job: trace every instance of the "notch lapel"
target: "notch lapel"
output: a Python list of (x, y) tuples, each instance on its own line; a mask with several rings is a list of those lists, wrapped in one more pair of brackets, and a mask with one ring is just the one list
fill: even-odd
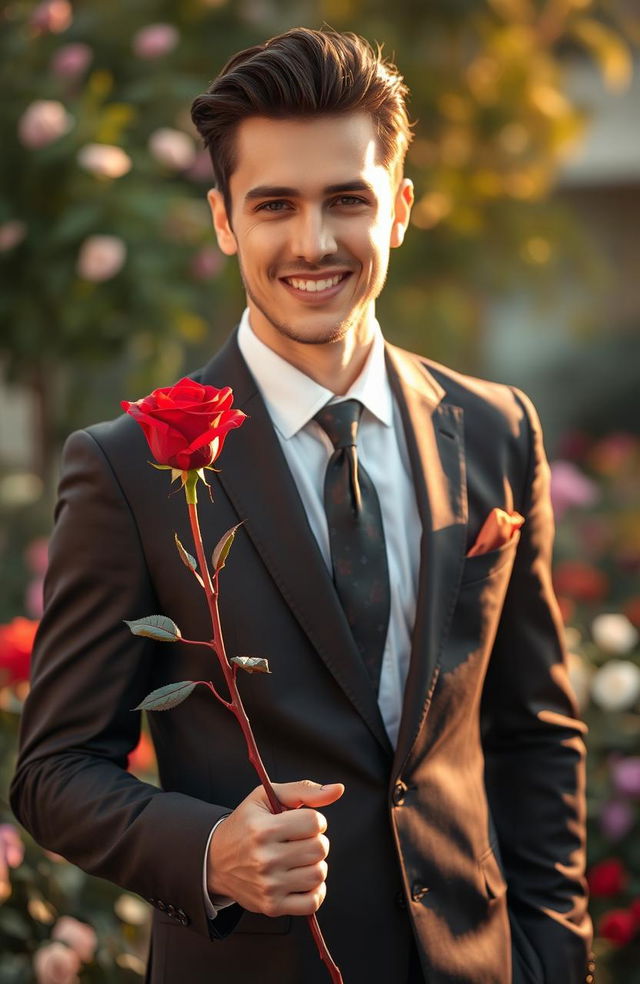
[(390, 758), (392, 750), (366, 669), (356, 647), (331, 578), (307, 519), (304, 508), (264, 402), (239, 350), (235, 331), (227, 343), (202, 371), (202, 383), (218, 387), (231, 386), (234, 392), (234, 405), (244, 411), (250, 418), (225, 445), (218, 479), (241, 519), (245, 521), (244, 527), (291, 611), (328, 669)]
[(444, 390), (431, 374), (413, 356), (387, 343), (386, 352), (390, 381), (401, 411), (423, 529), (421, 546), (416, 615), (412, 639), (412, 648), (393, 772), (394, 776), (401, 772), (409, 757), (427, 712), (437, 677), (440, 656), (448, 631), (464, 561), (467, 519), (467, 502), (462, 409), (443, 401)]

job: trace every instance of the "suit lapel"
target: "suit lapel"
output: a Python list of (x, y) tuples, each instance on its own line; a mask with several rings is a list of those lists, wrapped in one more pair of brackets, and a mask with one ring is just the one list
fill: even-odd
[(227, 441), (221, 460), (221, 471), (217, 477), (241, 519), (245, 521), (245, 529), (287, 604), (330, 672), (389, 756), (392, 750), (366, 670), (353, 641), (342, 607), (310, 526), (301, 500), (261, 395), (239, 351), (235, 333), (203, 371), (201, 382), (219, 387), (230, 385), (234, 392), (234, 404), (251, 418)]
[(391, 384), (401, 410), (423, 529), (416, 614), (409, 671), (405, 688), (403, 710), (394, 763), (394, 776), (400, 773), (411, 751), (427, 711), (437, 676), (440, 656), (453, 610), (465, 553), (467, 515), (466, 482), (462, 409), (443, 402), (444, 390), (413, 356), (387, 344), (387, 363)]

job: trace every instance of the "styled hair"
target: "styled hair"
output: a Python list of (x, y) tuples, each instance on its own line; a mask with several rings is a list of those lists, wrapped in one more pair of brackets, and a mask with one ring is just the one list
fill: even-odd
[(235, 54), (227, 63), (205, 93), (194, 99), (191, 112), (193, 121), (210, 153), (216, 186), (221, 192), (230, 218), (229, 180), (236, 166), (235, 135), (237, 127), (243, 120), (253, 117), (284, 119), (337, 115), (360, 111), (369, 114), (376, 129), (381, 163), (389, 169), (401, 170), (412, 135), (405, 104), (408, 89), (395, 66), (382, 58), (380, 46), (376, 50), (357, 34), (296, 28)]

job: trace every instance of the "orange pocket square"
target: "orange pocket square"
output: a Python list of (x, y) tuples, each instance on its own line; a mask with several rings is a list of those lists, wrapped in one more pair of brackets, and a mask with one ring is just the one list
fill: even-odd
[(524, 518), (517, 512), (510, 513), (497, 507), (491, 511), (481, 529), (476, 541), (466, 556), (471, 557), (489, 552), (497, 549), (509, 541), (524, 522)]

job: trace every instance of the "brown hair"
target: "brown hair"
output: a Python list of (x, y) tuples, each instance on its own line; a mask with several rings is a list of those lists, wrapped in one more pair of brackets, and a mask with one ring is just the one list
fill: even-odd
[(234, 142), (235, 131), (239, 123), (248, 118), (256, 116), (281, 119), (340, 114), (359, 111), (369, 113), (377, 130), (381, 162), (385, 167), (401, 169), (412, 135), (405, 105), (408, 89), (394, 65), (382, 59), (381, 49), (374, 50), (367, 41), (355, 34), (295, 28), (260, 44), (241, 51), (230, 59), (205, 93), (195, 99), (192, 106), (192, 119), (211, 155), (216, 186), (222, 193), (230, 217), (229, 180), (236, 166)]

